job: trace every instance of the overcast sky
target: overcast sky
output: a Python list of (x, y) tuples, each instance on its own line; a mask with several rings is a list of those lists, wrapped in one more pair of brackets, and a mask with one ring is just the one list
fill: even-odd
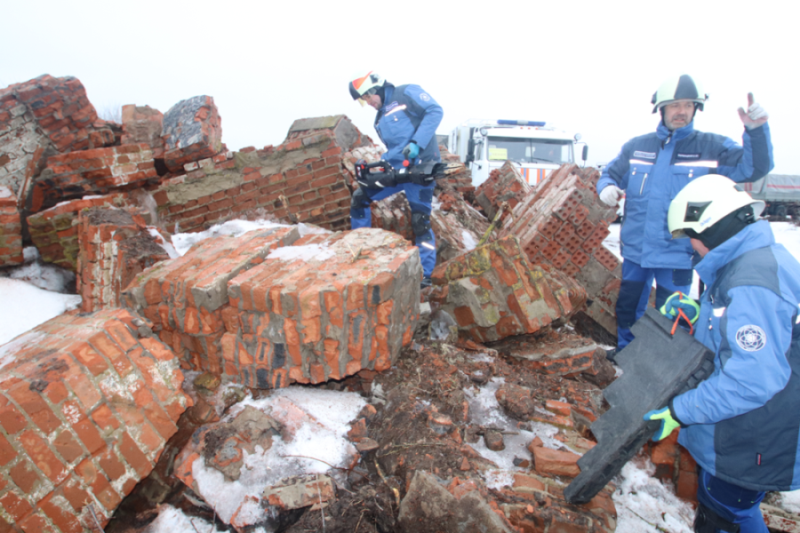
[(223, 140), (230, 149), (281, 143), (294, 119), (345, 113), (364, 132), (378, 140), (371, 123), (375, 112), (352, 101), (345, 86), (358, 74), (374, 69), (395, 84), (418, 83), (445, 108), (438, 134), (447, 134), (458, 124), (470, 118), (544, 120), (572, 133), (580, 132), (589, 146), (589, 164), (608, 163), (628, 138), (655, 130), (658, 121), (649, 100), (663, 79), (686, 72), (702, 82), (711, 98), (694, 122), (697, 129), (723, 134), (741, 142), (742, 126), (736, 111), (751, 90), (769, 113), (775, 152), (775, 173), (800, 174), (800, 123), (797, 18), (792, 2), (720, 2), (522, 1), (512, 2), (324, 1), (135, 1), (7, 0), (2, 7), (3, 28), (0, 37), (0, 87), (47, 74), (78, 77), (101, 114), (125, 104), (149, 105), (164, 112), (180, 100), (202, 94), (213, 96), (222, 118)]

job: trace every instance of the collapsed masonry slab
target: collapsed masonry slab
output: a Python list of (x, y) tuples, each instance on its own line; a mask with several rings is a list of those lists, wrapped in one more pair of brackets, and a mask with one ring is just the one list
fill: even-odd
[(239, 320), (225, 320), (226, 332), (222, 340), (227, 375), (235, 370), (248, 386), (263, 388), (283, 386), (292, 381), (317, 384), (333, 379), (338, 380), (366, 369), (381, 371), (388, 369), (397, 357), (402, 347), (411, 342), (419, 313), (419, 283), (422, 273), (417, 249), (395, 234), (374, 228), (333, 234), (323, 242), (283, 250), (284, 256), (274, 253), (263, 263), (239, 275), (228, 283), (231, 303)]
[(22, 229), (19, 212), (17, 208), (17, 199), (9, 187), (0, 186), (0, 267), (6, 266), (17, 265), (23, 263)]
[(575, 284), (565, 286), (561, 280), (529, 262), (516, 237), (508, 236), (483, 246), (436, 267), (432, 275), (433, 283), (440, 288), (431, 297), (431, 301), (437, 303), (456, 320), (461, 336), (477, 342), (496, 341), (509, 336), (536, 332), (559, 319), (568, 319), (585, 302), (586, 294)]
[(125, 196), (122, 192), (108, 195), (68, 201), (38, 213), (28, 216), (27, 222), (32, 242), (38, 250), (44, 262), (48, 262), (73, 271), (77, 270), (77, 259), (79, 251), (78, 234), (78, 216), (81, 210), (94, 207), (105, 206), (121, 207), (128, 204)]
[(608, 225), (616, 216), (615, 209), (601, 203), (594, 190), (600, 172), (592, 168), (579, 168), (575, 165), (564, 165), (552, 173), (512, 211), (511, 219), (500, 232), (501, 236), (516, 235), (532, 263), (557, 271), (570, 278), (574, 278), (586, 288), (589, 302), (581, 314), (599, 325), (610, 335), (616, 336), (616, 322), (614, 310), (619, 280), (621, 276), (621, 265), (614, 255), (602, 246), (602, 241), (609, 235)]
[(182, 170), (183, 165), (189, 162), (213, 157), (223, 151), (221, 120), (213, 98), (204, 94), (180, 101), (171, 107), (163, 116), (163, 126), (162, 137), (164, 144), (164, 162), (168, 169), (174, 172)]
[(60, 315), (0, 347), (0, 472), (4, 481), (0, 486), (0, 524), (15, 523), (20, 530), (66, 532), (95, 530), (106, 524), (117, 506), (136, 484), (150, 473), (168, 440), (177, 430), (176, 422), (191, 401), (181, 390), (182, 377), (174, 354), (155, 338), (142, 320), (123, 310), (117, 309), (86, 315)]
[(122, 132), (120, 144), (124, 145), (144, 143), (152, 150), (154, 159), (163, 159), (164, 151), (164, 142), (162, 138), (163, 124), (163, 114), (159, 111), (148, 106), (137, 106), (132, 104), (122, 106)]
[(502, 204), (506, 204), (512, 209), (524, 199), (531, 191), (531, 187), (513, 163), (508, 160), (500, 169), (496, 169), (490, 172), (488, 179), (475, 190), (476, 202), (485, 212), (489, 220), (493, 220)]
[(142, 271), (160, 261), (169, 259), (169, 255), (145, 226), (143, 218), (122, 209), (106, 207), (94, 207), (80, 211), (78, 221), (78, 232), (79, 252), (77, 260), (77, 292), (82, 296), (81, 311), (91, 312), (107, 308), (120, 306), (120, 292)]
[(144, 273), (124, 293), (124, 304), (139, 311), (155, 323), (162, 339), (183, 355), (183, 367), (208, 371), (249, 387), (264, 388), (283, 387), (293, 382), (318, 383), (351, 375), (365, 368), (381, 370), (389, 368), (403, 345), (410, 343), (417, 320), (421, 269), (417, 250), (397, 235), (375, 229), (300, 238), (297, 227), (285, 227), (251, 232), (236, 239), (221, 237), (200, 243), (182, 258), (161, 263)]
[(263, 209), (279, 220), (312, 223), (331, 230), (349, 229), (350, 192), (349, 184), (352, 180), (352, 155), (364, 146), (372, 147), (371, 141), (361, 135), (344, 115), (319, 119), (304, 119), (303, 125), (293, 125), (288, 139), (284, 144), (259, 150), (252, 148), (233, 153), (229, 161), (217, 161), (218, 155), (211, 159), (208, 165), (190, 169), (186, 174), (169, 179), (153, 192), (160, 217), (171, 231), (178, 225), (181, 231), (195, 231), (257, 209)]
[(139, 187), (158, 177), (151, 149), (146, 143), (70, 152), (48, 158), (46, 167), (35, 181), (32, 193), (28, 198), (26, 207), (34, 213), (51, 207), (64, 200), (79, 198), (85, 195), (96, 195), (103, 194), (132, 185)]
[(653, 308), (648, 308), (644, 315), (631, 329), (636, 338), (617, 355), (616, 360), (624, 373), (603, 391), (603, 395), (611, 408), (592, 424), (591, 430), (598, 443), (578, 461), (581, 472), (565, 490), (563, 495), (571, 502), (586, 503), (609, 482), (651, 437), (658, 427), (658, 423), (645, 422), (642, 416), (649, 411), (663, 407), (676, 395), (695, 387), (714, 370), (714, 354), (679, 327), (675, 333), (671, 335), (672, 323)]

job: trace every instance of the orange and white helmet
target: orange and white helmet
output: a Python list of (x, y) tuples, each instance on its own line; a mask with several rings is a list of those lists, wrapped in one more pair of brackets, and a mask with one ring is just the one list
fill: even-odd
[(384, 78), (370, 70), (366, 75), (357, 78), (349, 83), (349, 91), (354, 100), (360, 100), (364, 106), (364, 102), (360, 99), (366, 95), (371, 94), (375, 94), (379, 88), (383, 86), (385, 82)]

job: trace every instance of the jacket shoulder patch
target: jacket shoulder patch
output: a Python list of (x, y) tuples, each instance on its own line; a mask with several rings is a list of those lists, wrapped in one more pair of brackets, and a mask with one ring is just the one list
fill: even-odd
[(426, 93), (422, 92), (419, 96), (420, 100), (427, 102), (431, 100), (431, 97)]
[(761, 327), (752, 324), (740, 327), (736, 334), (736, 341), (739, 347), (744, 350), (750, 352), (758, 351), (765, 347), (767, 340), (766, 334)]

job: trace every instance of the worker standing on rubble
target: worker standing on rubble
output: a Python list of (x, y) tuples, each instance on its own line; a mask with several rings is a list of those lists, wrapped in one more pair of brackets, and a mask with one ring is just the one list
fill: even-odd
[[(648, 412), (644, 419), (662, 421), (654, 440), (662, 440), (680, 425), (679, 443), (688, 450), (700, 466), (695, 532), (768, 532), (758, 506), (767, 491), (788, 491), (800, 488), (800, 313), (800, 263), (781, 245), (776, 243), (768, 221), (757, 219), (765, 203), (753, 200), (747, 193), (736, 190), (733, 180), (711, 174), (690, 182), (671, 202), (668, 213), (668, 228), (674, 238), (684, 237), (702, 258), (695, 268), (708, 289), (702, 294), (699, 316), (695, 323), (695, 338), (715, 353), (713, 374), (697, 387), (673, 398), (665, 408)], [(692, 303), (685, 307), (691, 317)]]
[(739, 109), (739, 115), (745, 127), (742, 146), (724, 136), (696, 131), (692, 121), (698, 109), (702, 111), (708, 97), (697, 82), (686, 74), (664, 81), (652, 98), (653, 113), (660, 111), (661, 119), (656, 132), (637, 137), (627, 142), (619, 154), (603, 171), (597, 185), (597, 191), (602, 202), (614, 207), (625, 193), (624, 217), (620, 237), (623, 260), (621, 285), (616, 306), (618, 336), (616, 352), (625, 347), (633, 338), (629, 328), (645, 313), (653, 280), (657, 281), (656, 307), (660, 308), (670, 294), (676, 291), (689, 292), (692, 278), (692, 249), (687, 241), (672, 241), (667, 230), (667, 208), (680, 189), (693, 179), (711, 173), (725, 175), (737, 182), (754, 181), (766, 175), (773, 167), (771, 142), (766, 111), (754, 101), (752, 93), (748, 95), (748, 110)]
[[(364, 105), (369, 105), (377, 110), (374, 126), (387, 151), (382, 157), (395, 168), (402, 168), (404, 161), (408, 160), (412, 166), (431, 161), (440, 162), (441, 158), (435, 133), (443, 117), (443, 109), (430, 95), (417, 85), (401, 85), (396, 87), (374, 72), (370, 72), (348, 83), (351, 97)], [(412, 228), (415, 235), (415, 243), (419, 248), (423, 272), (422, 288), (430, 286), (430, 277), (436, 263), (436, 244), (430, 220), (435, 182), (426, 185), (409, 182), (390, 187), (374, 188), (359, 187), (353, 194), (351, 204), (351, 229), (371, 227), (370, 203), (404, 190), (412, 212)]]

